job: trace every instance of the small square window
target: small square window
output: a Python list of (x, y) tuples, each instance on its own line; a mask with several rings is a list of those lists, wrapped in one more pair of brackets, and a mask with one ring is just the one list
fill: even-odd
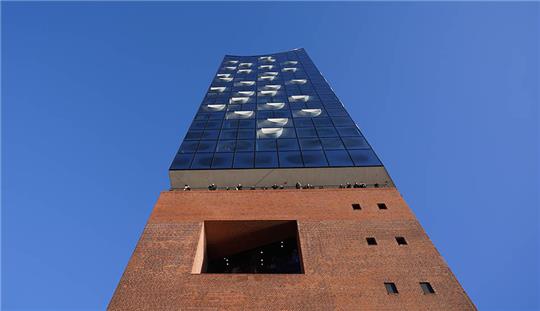
[(373, 237), (367, 237), (366, 240), (368, 245), (377, 245), (376, 239)]
[(357, 203), (353, 203), (352, 206), (353, 210), (361, 210), (361, 208), (360, 204)]
[(420, 282), (420, 285), (422, 289), (424, 294), (434, 294), (435, 292), (433, 288), (429, 282)]
[(377, 203), (377, 205), (380, 210), (384, 210), (388, 209), (385, 203)]
[(388, 294), (398, 294), (398, 291), (396, 286), (395, 283), (389, 282), (385, 282), (384, 284), (386, 288)]
[(400, 245), (407, 245), (407, 242), (404, 237), (397, 237), (395, 238), (399, 246)]

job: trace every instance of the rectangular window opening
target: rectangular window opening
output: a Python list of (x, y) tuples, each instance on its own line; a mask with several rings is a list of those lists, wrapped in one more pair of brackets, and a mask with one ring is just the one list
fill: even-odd
[(236, 273), (247, 274), (303, 274), (304, 272), (298, 232), (297, 220), (266, 220), (228, 221), (205, 221), (202, 227), (192, 271), (193, 274), (209, 273), (222, 274)]
[(420, 282), (420, 285), (422, 289), (424, 294), (434, 294), (435, 292), (433, 288), (429, 282)]
[(377, 203), (378, 208), (381, 210), (386, 210), (387, 208), (386, 204), (384, 203)]
[(367, 237), (366, 240), (368, 245), (377, 245), (377, 242), (375, 238), (373, 237)]
[(353, 210), (361, 210), (361, 208), (360, 204), (357, 203), (353, 203), (352, 206)]
[(403, 237), (395, 237), (396, 241), (397, 241), (398, 245), (407, 245), (407, 242), (405, 238)]
[(395, 283), (389, 282), (385, 282), (384, 284), (386, 288), (388, 294), (398, 294), (398, 291), (396, 286)]

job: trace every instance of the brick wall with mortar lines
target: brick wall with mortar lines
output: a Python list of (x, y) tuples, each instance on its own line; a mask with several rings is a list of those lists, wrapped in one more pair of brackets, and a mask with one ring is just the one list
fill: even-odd
[[(162, 193), (109, 306), (109, 310), (198, 310), (377, 310), (474, 310), (475, 308), (395, 188), (361, 189), (203, 191), (174, 191)], [(300, 242), (305, 274), (282, 275), (264, 274), (190, 274), (202, 223), (206, 220), (279, 220), (298, 220)], [(418, 283), (423, 281), (431, 282), (437, 294), (424, 295)], [(400, 291), (397, 295), (388, 295), (383, 282), (394, 282)], [(405, 237), (409, 245), (399, 246), (395, 240), (396, 235)], [(368, 246), (365, 237), (376, 237), (378, 245)], [(362, 210), (353, 210), (351, 203), (360, 203)], [(376, 203), (386, 203), (388, 210), (380, 210)]]

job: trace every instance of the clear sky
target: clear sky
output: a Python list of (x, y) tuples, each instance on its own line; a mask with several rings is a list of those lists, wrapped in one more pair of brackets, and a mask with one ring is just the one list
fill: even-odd
[(304, 47), (339, 96), (387, 168), (404, 197), (472, 300), (482, 310), (540, 310), (539, 263), (539, 73), (540, 3), (220, 3), (7, 3), (2, 1), (2, 306), (5, 310), (26, 309), (104, 309), (112, 295), (160, 192), (168, 189), (167, 169), (224, 54), (261, 54)]

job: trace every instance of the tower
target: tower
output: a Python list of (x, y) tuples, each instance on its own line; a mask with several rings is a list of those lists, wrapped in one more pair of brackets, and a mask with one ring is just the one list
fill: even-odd
[(110, 310), (206, 309), (211, 310), (364, 310), (398, 309), (419, 310), (475, 310), (474, 306), (401, 197), (385, 168), (328, 84), (302, 48), (286, 52), (255, 56), (225, 56), (170, 168), (171, 190), (161, 194), (109, 305)]

